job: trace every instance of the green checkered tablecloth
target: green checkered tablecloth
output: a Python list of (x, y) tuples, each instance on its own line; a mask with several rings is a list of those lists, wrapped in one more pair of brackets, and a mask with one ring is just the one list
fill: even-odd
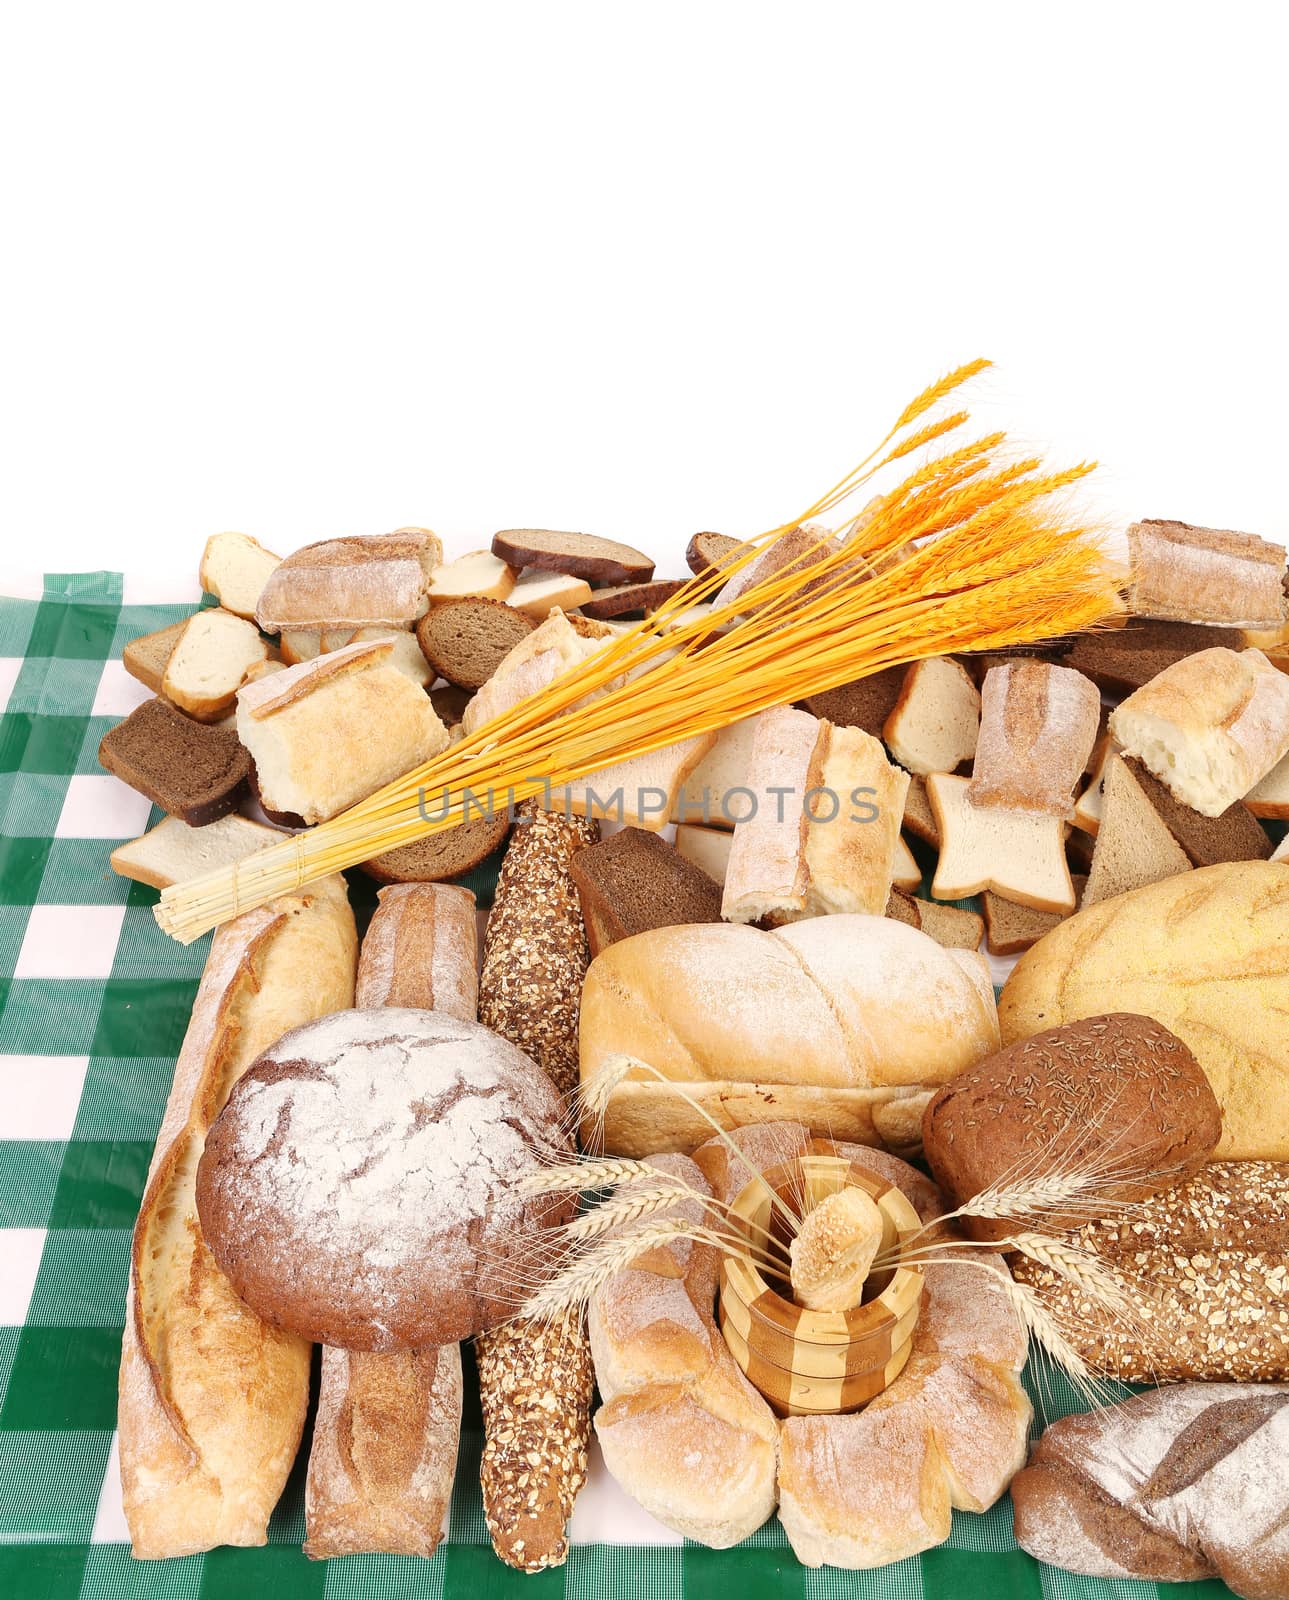
[[(131, 1560), (121, 1508), (115, 1442), (116, 1381), (131, 1233), (156, 1132), (208, 943), (182, 948), (159, 933), (151, 913), (155, 892), (116, 877), (107, 865), (110, 848), (156, 819), (145, 800), (99, 769), (95, 755), (101, 735), (145, 695), (120, 664), (123, 644), (185, 615), (196, 603), (136, 604), (116, 573), (52, 575), (25, 597), (14, 584), (0, 601), (0, 1381), (0, 1600), (238, 1597), (476, 1600), (501, 1594), (593, 1600), (697, 1600), (723, 1591), (751, 1600), (898, 1600), (1044, 1597), (1048, 1600), (1150, 1599), (1175, 1586), (1096, 1582), (1041, 1568), (1015, 1548), (1007, 1502), (983, 1516), (958, 1515), (946, 1546), (882, 1571), (862, 1575), (800, 1568), (775, 1521), (735, 1551), (715, 1552), (681, 1542), (634, 1507), (597, 1465), (574, 1519), (574, 1549), (566, 1567), (528, 1578), (498, 1564), (487, 1541), (477, 1483), (481, 1430), (477, 1396), (468, 1382), (461, 1455), (448, 1537), (432, 1561), (364, 1556), (313, 1564), (302, 1556), (304, 1451), (273, 1521), (268, 1546), (148, 1564)], [(1048, 1416), (1070, 1408), (1071, 1396), (1048, 1381), (1042, 1387)], [(1222, 1585), (1179, 1586), (1191, 1600), (1228, 1593)]]

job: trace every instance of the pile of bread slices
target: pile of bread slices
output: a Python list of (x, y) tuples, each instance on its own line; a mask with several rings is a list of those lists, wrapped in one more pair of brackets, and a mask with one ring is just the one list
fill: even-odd
[[(1018, 1537), (1038, 1556), (1076, 1571), (1177, 1580), (1220, 1573), (1240, 1594), (1289, 1595), (1289, 1343), (1289, 1082), (1282, 1038), (1289, 1001), (1289, 869), (1272, 835), (1289, 811), (1289, 626), (1283, 550), (1253, 537), (1168, 522), (1131, 528), (1133, 580), (1125, 626), (1001, 656), (924, 660), (810, 697), (551, 794), (547, 807), (472, 821), (366, 864), (387, 887), (355, 965), (355, 923), (337, 879), (235, 921), (217, 936), (176, 1078), (139, 1224), (123, 1372), (122, 1477), (140, 1555), (258, 1541), (301, 1439), (310, 1341), (324, 1343), (324, 1393), (310, 1458), (309, 1553), (434, 1550), (454, 1465), (462, 1380), (455, 1340), (476, 1338), (483, 1395), (485, 1506), (498, 1555), (526, 1571), (563, 1560), (593, 1420), (610, 1470), (661, 1522), (717, 1546), (746, 1536), (778, 1506), (799, 1559), (860, 1568), (898, 1559), (946, 1538), (952, 1509), (983, 1510), (1025, 1461), (1024, 1341), (989, 1288), (929, 1266), (915, 1356), (881, 1400), (852, 1416), (779, 1419), (735, 1368), (713, 1315), (716, 1258), (696, 1247), (629, 1268), (592, 1298), (589, 1327), (516, 1328), (520, 1175), (609, 1062), (637, 1059), (587, 1125), (609, 1154), (672, 1165), (718, 1198), (736, 1183), (712, 1118), (757, 1162), (825, 1137), (869, 1157), (930, 1222), (1013, 1173), (1082, 1164), (1100, 1177), (1101, 1208), (1040, 1216), (1117, 1277), (1128, 1310), (1109, 1319), (1035, 1262), (1011, 1261), (1094, 1371), (1174, 1387), (1050, 1428), (1016, 1483)], [(115, 868), (161, 887), (333, 815), (590, 657), (614, 628), (675, 592), (638, 550), (585, 535), (514, 529), (452, 563), (426, 529), (310, 546), (281, 562), (240, 534), (211, 539), (201, 578), (220, 606), (128, 647), (126, 662), (157, 694), (103, 740), (103, 764), (155, 800), (168, 820), (113, 854)], [(514, 829), (478, 957), (470, 895), (451, 885)], [(749, 581), (800, 562), (819, 535), (787, 534), (713, 603), (712, 627), (735, 615)], [(168, 1358), (215, 1305), (225, 1343), (200, 1369)], [(735, 543), (710, 533), (690, 542), (691, 570), (719, 567)], [(997, 1002), (985, 945), (993, 956), (1023, 956)], [(455, 1134), (439, 1141), (409, 1109), (431, 1103)], [(972, 1228), (973, 1249), (1007, 1250), (1006, 1236)], [(486, 1102), (505, 1092), (515, 1107), (505, 1132)], [(208, 1268), (194, 1306), (191, 1251)]]

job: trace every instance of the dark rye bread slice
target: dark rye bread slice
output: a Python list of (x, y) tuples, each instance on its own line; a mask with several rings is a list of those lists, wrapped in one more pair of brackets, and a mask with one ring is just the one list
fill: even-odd
[(192, 826), (201, 826), (229, 813), (246, 793), (251, 757), (230, 729), (196, 722), (159, 697), (145, 702), (104, 735), (99, 747), (99, 761), (104, 768), (152, 800), (158, 807)]
[(1236, 801), (1216, 818), (1206, 817), (1181, 803), (1134, 757), (1124, 757), (1125, 764), (1168, 830), (1194, 866), (1200, 867), (1231, 861), (1269, 859), (1273, 849), (1271, 840), (1254, 815), (1242, 801)]
[(437, 882), (456, 879), (476, 867), (501, 846), (509, 833), (510, 822), (504, 806), (491, 816), (471, 815), (467, 821), (384, 853), (361, 864), (363, 871), (380, 883)]
[(885, 669), (847, 684), (806, 697), (798, 704), (814, 716), (842, 727), (858, 727), (881, 740), (884, 725), (898, 701), (908, 668), (902, 665)]
[(654, 833), (629, 826), (574, 854), (568, 868), (578, 892), (591, 955), (624, 938), (660, 927), (720, 921), (722, 892), (717, 882)]
[(647, 582), (654, 574), (654, 563), (648, 556), (631, 546), (595, 535), (542, 529), (508, 529), (499, 531), (492, 540), (492, 553), (513, 567), (532, 567), (582, 578), (594, 584), (617, 584)]
[[(986, 942), (991, 953), (998, 955), (1020, 954), (1029, 949), (1041, 938), (1066, 919), (1065, 915), (1038, 910), (1011, 902), (991, 891), (986, 891), (982, 898), (982, 907), (986, 930)], [(1087, 881), (1086, 874), (1072, 874), (1071, 879), (1075, 892), (1076, 907), (1080, 904)]]
[(686, 580), (655, 580), (645, 583), (625, 583), (594, 591), (590, 601), (583, 602), (579, 609), (586, 616), (602, 620), (623, 616), (629, 613), (651, 611), (662, 605), (684, 586)]
[(164, 628), (141, 636), (129, 642), (124, 648), (122, 654), (123, 665), (128, 673), (144, 684), (156, 694), (160, 694), (169, 661), (190, 619), (184, 618)]
[(1060, 664), (1083, 673), (1107, 693), (1126, 696), (1148, 682), (1167, 667), (1192, 654), (1208, 648), (1222, 647), (1237, 651), (1245, 646), (1241, 630), (1176, 622), (1135, 620), (1123, 626), (1080, 636)]
[(463, 718), (465, 710), (472, 697), (471, 692), (452, 684), (445, 683), (432, 688), (429, 692), (431, 703), (436, 713), (447, 728), (451, 728), (460, 724)]
[(423, 654), (437, 673), (452, 685), (475, 691), (488, 681), (509, 651), (532, 631), (536, 624), (521, 612), (502, 601), (491, 598), (472, 596), (447, 600), (433, 606), (416, 624), (416, 635)]
[(744, 548), (742, 541), (714, 532), (701, 532), (694, 535), (686, 549), (685, 560), (691, 571), (698, 577), (722, 567)]

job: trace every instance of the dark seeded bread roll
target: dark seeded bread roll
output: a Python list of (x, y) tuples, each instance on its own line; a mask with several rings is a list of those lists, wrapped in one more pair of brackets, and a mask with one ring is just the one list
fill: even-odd
[[(1221, 1113), (1211, 1087), (1189, 1049), (1166, 1028), (1146, 1017), (1111, 1013), (1031, 1035), (960, 1074), (936, 1093), (923, 1114), (923, 1147), (936, 1179), (961, 1204), (1011, 1174), (1094, 1168), (1105, 1175), (1108, 1196), (1124, 1200), (1143, 1199), (1190, 1176), (1210, 1157), (1221, 1135)], [(965, 1225), (981, 1240), (1000, 1240), (1016, 1230), (1015, 1221), (970, 1218)], [(1044, 1227), (1075, 1226), (1080, 1218), (1047, 1215)]]

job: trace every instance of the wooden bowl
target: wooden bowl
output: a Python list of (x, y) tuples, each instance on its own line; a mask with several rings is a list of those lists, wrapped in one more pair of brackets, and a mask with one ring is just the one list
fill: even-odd
[[(834, 1413), (858, 1409), (889, 1385), (908, 1359), (924, 1279), (920, 1268), (902, 1266), (870, 1275), (861, 1304), (845, 1312), (813, 1312), (792, 1301), (786, 1281), (774, 1283), (747, 1259), (725, 1256), (721, 1264), (719, 1322), (738, 1365), (780, 1415)], [(909, 1238), (922, 1227), (916, 1212), (904, 1195), (870, 1170), (834, 1154), (828, 1141), (814, 1141), (807, 1155), (771, 1169), (745, 1187), (730, 1207), (731, 1222), (753, 1243), (764, 1241), (767, 1232), (785, 1249), (791, 1235), (790, 1220), (770, 1198), (770, 1189), (796, 1214), (845, 1187), (859, 1187), (873, 1197), (883, 1221), (882, 1251)]]

